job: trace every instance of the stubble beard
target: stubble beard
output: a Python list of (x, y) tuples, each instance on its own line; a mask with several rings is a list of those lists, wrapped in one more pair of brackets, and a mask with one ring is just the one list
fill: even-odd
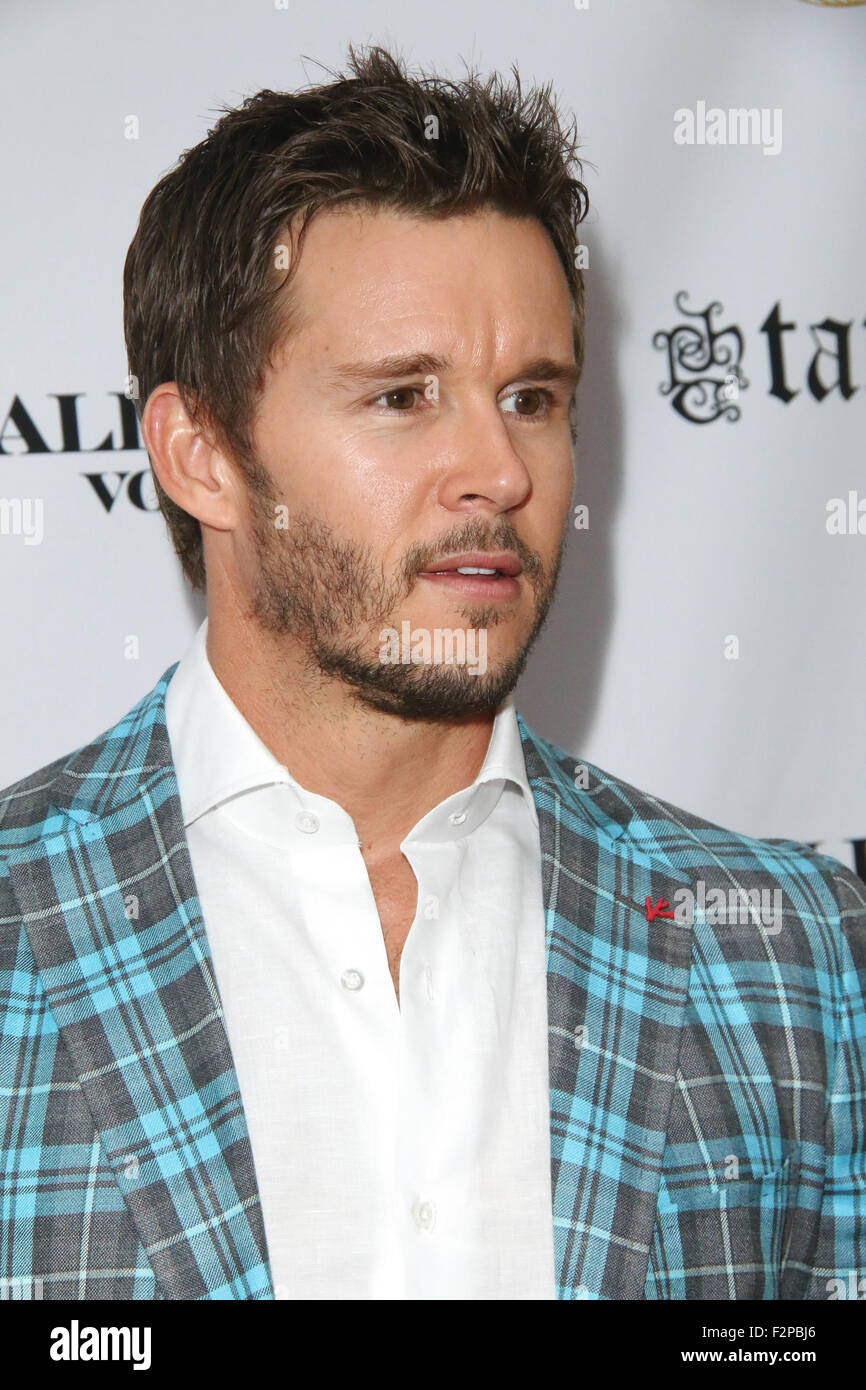
[[(510, 522), (501, 517), (491, 526), (477, 516), (440, 539), (435, 547), (419, 543), (409, 549), (397, 571), (388, 579), (376, 565), (369, 546), (337, 534), (318, 515), (294, 512), (284, 530), (274, 524), (278, 499), (259, 474), (259, 487), (250, 487), (251, 528), (258, 562), (251, 617), (267, 632), (276, 636), (291, 636), (302, 651), (308, 674), (316, 681), (329, 678), (341, 680), (366, 707), (410, 720), (442, 720), (493, 712), (516, 685), (530, 651), (542, 629), (553, 600), (565, 546), (565, 529), (553, 564), (547, 569), (538, 555), (524, 544)], [(421, 572), (445, 553), (496, 549), (516, 552), (523, 566), (522, 582), (531, 584), (536, 607), (530, 632), (512, 657), (478, 674), (460, 664), (387, 664), (378, 659), (379, 635), (383, 627), (399, 628), (399, 612)], [(442, 628), (491, 629), (508, 620), (499, 604), (465, 603), (454, 617), (443, 614)]]

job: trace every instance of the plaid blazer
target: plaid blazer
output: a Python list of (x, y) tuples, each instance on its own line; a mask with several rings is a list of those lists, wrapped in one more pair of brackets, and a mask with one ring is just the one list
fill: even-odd
[[(556, 1282), (559, 1299), (820, 1299), (853, 1295), (866, 1271), (866, 886), (841, 864), (792, 841), (760, 841), (723, 830), (582, 763), (536, 735), (518, 715), (526, 766), (539, 817), (547, 943), (551, 1167)], [(101, 737), (0, 793), (0, 1289), (48, 1299), (273, 1299), (273, 1291), (251, 1147), (185, 835), (163, 707), (173, 665), (133, 709)], [(704, 904), (713, 889), (780, 892), (780, 921), (721, 924)], [(681, 889), (696, 894), (691, 924), (665, 916)]]

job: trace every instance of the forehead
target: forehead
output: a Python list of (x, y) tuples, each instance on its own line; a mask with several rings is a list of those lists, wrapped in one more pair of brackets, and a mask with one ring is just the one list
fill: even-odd
[(379, 346), (394, 350), (448, 345), (453, 349), (542, 351), (572, 352), (572, 304), (566, 276), (550, 237), (538, 219), (508, 216), (493, 209), (438, 219), (427, 216), (353, 206), (320, 211), (310, 220), (289, 292), (298, 325), (294, 346), (327, 351)]

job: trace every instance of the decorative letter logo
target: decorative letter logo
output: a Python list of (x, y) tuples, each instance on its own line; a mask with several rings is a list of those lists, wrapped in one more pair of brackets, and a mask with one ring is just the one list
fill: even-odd
[(722, 305), (714, 300), (701, 312), (686, 309), (687, 291), (681, 291), (674, 297), (679, 312), (701, 324), (679, 323), (670, 332), (660, 331), (653, 335), (653, 345), (659, 349), (667, 347), (669, 380), (659, 387), (661, 394), (670, 396), (673, 408), (692, 423), (709, 423), (725, 415), (731, 422), (740, 418), (739, 393), (750, 384), (739, 369), (744, 347), (741, 331), (734, 324), (720, 330), (712, 325), (713, 314), (722, 312)]

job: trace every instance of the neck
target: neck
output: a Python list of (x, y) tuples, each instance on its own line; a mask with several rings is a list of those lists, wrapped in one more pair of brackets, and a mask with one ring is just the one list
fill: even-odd
[(263, 743), (299, 784), (308, 791), (336, 801), (351, 817), (366, 854), (394, 854), (403, 838), (426, 813), (450, 795), (471, 784), (483, 764), (492, 731), (494, 713), (475, 714), (439, 721), (411, 720), (369, 708), (342, 682), (312, 670), (293, 638), (269, 634), (247, 622), (236, 624), (213, 612), (208, 619), (207, 656), (224, 689)]

